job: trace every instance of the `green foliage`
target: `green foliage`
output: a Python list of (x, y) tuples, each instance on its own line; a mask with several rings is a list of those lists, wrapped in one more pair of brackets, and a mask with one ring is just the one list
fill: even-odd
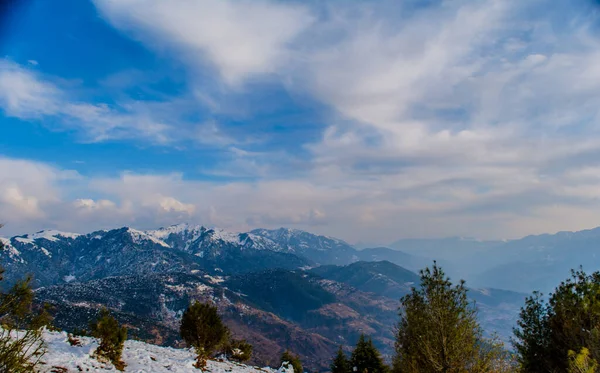
[(340, 346), (336, 355), (330, 367), (332, 373), (351, 373), (351, 368), (350, 363), (348, 359), (341, 346)]
[(590, 358), (590, 351), (586, 348), (582, 348), (579, 354), (571, 350), (568, 354), (569, 358), (569, 364), (568, 373), (593, 373), (597, 372), (598, 368), (598, 364), (596, 360)]
[(121, 359), (124, 344), (127, 338), (127, 328), (119, 325), (119, 323), (110, 313), (106, 308), (103, 308), (98, 319), (94, 322), (90, 324), (91, 335), (99, 340), (99, 345), (95, 352), (95, 355), (100, 358), (109, 360), (119, 370), (124, 370), (125, 364)]
[(32, 278), (28, 277), (23, 280), (20, 280), (15, 283), (9, 292), (0, 294), (0, 311), (2, 326), (6, 327), (21, 328), (25, 328), (27, 325), (27, 317), (31, 315), (34, 295), (30, 285)]
[(549, 361), (546, 360), (549, 349), (549, 329), (547, 326), (547, 307), (542, 298), (542, 294), (538, 292), (534, 292), (532, 296), (526, 299), (525, 306), (521, 309), (519, 319), (517, 322), (518, 327), (513, 330), (514, 335), (513, 344), (517, 353), (519, 365), (524, 372), (538, 373), (547, 372), (549, 368)]
[(49, 330), (57, 331), (58, 330), (53, 324), (54, 318), (51, 311), (54, 311), (54, 307), (48, 303), (44, 303), (40, 308), (37, 314), (33, 316), (28, 326), (33, 329), (38, 329), (45, 328)]
[(600, 271), (587, 276), (583, 270), (573, 271), (571, 277), (560, 284), (550, 296), (547, 302), (543, 300), (540, 294), (536, 293), (528, 299), (521, 311), (518, 326), (514, 331), (515, 338), (513, 343), (518, 353), (522, 371), (535, 373), (540, 372), (566, 372), (573, 360), (569, 356), (569, 351), (580, 351), (585, 347), (589, 354), (589, 359), (597, 361), (600, 359)]
[(253, 346), (245, 340), (239, 340), (231, 339), (227, 344), (226, 350), (226, 354), (228, 358), (240, 362), (247, 361), (251, 358), (252, 354)]
[(301, 361), (298, 355), (296, 355), (287, 350), (285, 350), (282, 355), (281, 358), (281, 365), (287, 367), (291, 365), (294, 371), (294, 373), (302, 373), (304, 372)]
[(180, 328), (180, 332), (181, 336), (188, 345), (194, 348), (197, 354), (197, 359), (196, 368), (202, 368), (205, 366), (207, 358), (214, 353), (216, 349), (224, 344), (229, 336), (229, 330), (223, 323), (219, 315), (215, 306), (203, 303), (195, 302), (187, 308), (182, 317)]
[(0, 329), (0, 372), (9, 372), (13, 373), (30, 372), (35, 372), (41, 363), (41, 359), (45, 353), (45, 347), (39, 330), (17, 330), (10, 328), (6, 329)]
[[(25, 372), (35, 372), (41, 363), (41, 359), (45, 353), (45, 347), (42, 337), (42, 327), (32, 306), (34, 295), (30, 286), (31, 278), (27, 278), (16, 283), (9, 292), (0, 294), (0, 372), (20, 373)], [(4, 269), (0, 267), (0, 282), (3, 278)], [(4, 245), (0, 241), (0, 250), (4, 249)]]
[(350, 366), (352, 371), (356, 371), (358, 373), (385, 373), (388, 371), (388, 367), (384, 364), (380, 354), (373, 344), (371, 338), (367, 339), (364, 334), (361, 334), (350, 358)]
[(477, 320), (477, 311), (475, 305), (469, 302), (464, 281), (454, 286), (439, 266), (434, 262), (433, 267), (420, 271), (421, 281), (419, 288), (413, 288), (412, 292), (401, 298), (402, 307), (395, 346), (394, 373), (442, 372), (452, 373), (473, 372), (490, 372), (501, 371), (505, 356), (501, 344), (495, 339), (487, 339), (483, 337), (483, 332)]

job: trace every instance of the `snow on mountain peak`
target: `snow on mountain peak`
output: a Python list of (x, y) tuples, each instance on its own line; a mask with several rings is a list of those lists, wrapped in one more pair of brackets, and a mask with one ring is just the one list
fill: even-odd
[(203, 227), (199, 225), (193, 225), (186, 223), (181, 223), (166, 227), (162, 227), (158, 229), (146, 231), (147, 234), (159, 239), (163, 239), (167, 238), (172, 234), (180, 234), (186, 232), (191, 232), (197, 234), (201, 231)]
[(240, 237), (239, 233), (235, 233), (223, 230), (224, 229), (215, 228), (211, 228), (206, 232), (210, 234), (213, 240), (220, 240), (229, 243), (239, 244), (240, 242)]
[(74, 239), (80, 236), (79, 234), (59, 231), (55, 230), (43, 230), (32, 234), (28, 234), (21, 236), (15, 237), (16, 241), (24, 243), (32, 243), (36, 240), (41, 239), (45, 239), (51, 241), (57, 241), (61, 238), (67, 238)]
[(164, 247), (171, 248), (168, 244), (161, 240), (145, 232), (141, 231), (131, 228), (127, 228), (127, 230), (130, 234), (132, 238), (132, 239), (135, 243), (139, 243), (141, 241), (148, 240), (160, 245)]
[(6, 238), (0, 237), (0, 241), (5, 250), (7, 250), (10, 258), (13, 259), (23, 262), (23, 259), (20, 257), (21, 253), (13, 246), (11, 244), (10, 240)]

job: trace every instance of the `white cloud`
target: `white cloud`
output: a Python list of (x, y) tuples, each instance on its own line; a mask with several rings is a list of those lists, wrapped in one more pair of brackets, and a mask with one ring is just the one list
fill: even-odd
[[(157, 50), (189, 66), (192, 95), (226, 118), (228, 90), (240, 91), (257, 81), (278, 79), (291, 94), (308, 95), (332, 109), (321, 137), (305, 146), (307, 160), (284, 153), (252, 152), (236, 148), (241, 140), (210, 120), (185, 135), (227, 150), (230, 156), (210, 172), (222, 176), (253, 176), (252, 181), (204, 182), (189, 180), (182, 174), (144, 175), (126, 172), (117, 177), (92, 177), (65, 191), (51, 175), (44, 180), (48, 188), (29, 190), (24, 182), (11, 187), (3, 206), (29, 205), (34, 225), (60, 215), (64, 224), (87, 230), (88, 226), (131, 224), (144, 228), (189, 220), (240, 230), (261, 226), (291, 225), (354, 240), (390, 241), (403, 236), (459, 235), (497, 237), (600, 225), (600, 177), (596, 177), (600, 152), (600, 45), (588, 21), (562, 23), (565, 17), (552, 17), (562, 9), (547, 2), (499, 1), (445, 1), (411, 10), (396, 2), (328, 4), (200, 0), (171, 2), (131, 0), (95, 0), (96, 5), (112, 24)], [(67, 93), (27, 69), (5, 64), (0, 85), (14, 90), (0, 89), (0, 104), (9, 115), (28, 118), (63, 115), (96, 139), (133, 137), (140, 134), (156, 141), (168, 141), (165, 126), (150, 113), (125, 106), (124, 112), (145, 113), (146, 120), (136, 121), (112, 107), (68, 101)], [(197, 83), (208, 65), (218, 71), (217, 81), (225, 87), (205, 87)], [(213, 88), (223, 94), (217, 99), (211, 96)]]
[(195, 207), (193, 204), (187, 204), (183, 203), (176, 199), (172, 197), (159, 197), (158, 201), (160, 208), (165, 212), (169, 212), (184, 213), (188, 215), (192, 215), (194, 213)]
[(38, 80), (30, 71), (26, 70), (15, 64), (4, 60), (0, 60), (0, 103), (7, 115), (22, 118), (37, 118), (47, 115), (53, 115), (60, 109), (58, 104), (61, 94), (60, 90), (53, 85), (49, 83)]
[[(281, 180), (221, 183), (187, 180), (180, 174), (145, 174), (124, 173), (117, 177), (85, 177), (37, 162), (4, 158), (0, 163), (0, 175), (10, 175), (1, 180), (0, 221), (8, 223), (2, 234), (17, 234), (47, 228), (84, 232), (128, 225), (139, 228), (151, 228), (187, 221), (239, 231), (260, 227), (290, 226), (340, 237), (351, 241), (362, 240), (389, 242), (399, 237), (465, 235), (497, 238), (543, 232), (562, 229), (580, 229), (600, 224), (600, 199), (595, 191), (600, 190), (600, 177), (595, 169), (587, 167), (544, 179), (534, 173), (523, 173), (515, 180), (518, 169), (486, 168), (457, 170), (423, 169), (380, 177), (331, 182), (318, 180)], [(474, 190), (473, 181), (480, 187), (489, 186), (488, 190)]]
[(95, 4), (108, 19), (120, 28), (129, 31), (146, 42), (155, 46), (162, 43), (170, 47), (174, 46), (176, 53), (183, 53), (185, 57), (195, 60), (207, 58), (220, 73), (226, 82), (235, 85), (256, 74), (275, 73), (290, 56), (289, 43), (313, 22), (313, 18), (306, 8), (292, 3), (276, 3), (260, 0), (244, 0), (240, 1), (222, 0), (188, 0), (172, 2), (129, 0), (94, 0)]
[(116, 208), (116, 204), (112, 201), (103, 199), (96, 201), (92, 199), (88, 198), (82, 199), (77, 199), (73, 202), (73, 206), (78, 209), (89, 211), (93, 211), (106, 209), (113, 210)]
[[(104, 104), (93, 104), (85, 102), (80, 102), (70, 97), (69, 93), (65, 91), (55, 84), (31, 70), (6, 60), (0, 60), (0, 106), (7, 116), (16, 117), (22, 119), (43, 119), (43, 123), (50, 122), (49, 126), (54, 129), (74, 129), (80, 132), (84, 140), (94, 142), (110, 139), (138, 139), (142, 138), (157, 143), (164, 143), (170, 141), (168, 131), (171, 127), (155, 118), (150, 114), (140, 110), (130, 110), (126, 107), (117, 107)], [(46, 120), (52, 118), (58, 119), (54, 121)]]

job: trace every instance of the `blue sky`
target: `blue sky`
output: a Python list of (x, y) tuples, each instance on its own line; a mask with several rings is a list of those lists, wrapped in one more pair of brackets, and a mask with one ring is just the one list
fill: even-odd
[(257, 227), (289, 226), (357, 241), (384, 243), (403, 237), (475, 236), (485, 238), (513, 237), (533, 233), (581, 229), (600, 225), (600, 6), (594, 1), (501, 0), (389, 1), (357, 2), (337, 1), (195, 0), (162, 1), (157, 0), (23, 0), (2, 18), (0, 57), (0, 219), (6, 222), (6, 234), (49, 228), (81, 232), (122, 225), (149, 228), (186, 221), (240, 231)]

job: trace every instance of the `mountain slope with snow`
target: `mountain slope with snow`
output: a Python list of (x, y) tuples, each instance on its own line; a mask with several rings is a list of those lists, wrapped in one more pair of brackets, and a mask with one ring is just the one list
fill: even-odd
[(142, 231), (126, 227), (80, 235), (54, 231), (43, 231), (2, 240), (6, 247), (0, 254), (0, 261), (6, 270), (5, 279), (9, 284), (29, 273), (34, 277), (33, 287), (38, 287), (77, 281), (85, 281), (107, 277), (134, 274), (177, 272), (193, 273), (201, 269), (214, 274), (225, 273), (242, 273), (271, 268), (293, 269), (310, 265), (313, 261), (291, 253), (265, 238), (249, 234), (236, 234), (217, 229), (210, 229), (199, 226), (180, 225), (151, 231)]

